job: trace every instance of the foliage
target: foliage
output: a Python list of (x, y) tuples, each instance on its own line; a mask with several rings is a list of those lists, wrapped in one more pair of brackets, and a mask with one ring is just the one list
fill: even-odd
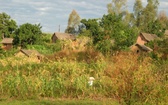
[[(129, 52), (125, 52), (119, 51), (128, 47), (133, 44), (138, 31), (144, 31), (150, 33), (156, 34), (161, 37), (166, 26), (167, 17), (162, 16), (156, 20), (156, 15), (158, 3), (158, 0), (148, 0), (147, 6), (143, 7), (140, 0), (136, 0), (134, 8), (134, 13), (130, 14), (123, 10), (126, 0), (123, 1), (119, 0), (112, 0), (112, 4), (108, 4), (109, 14), (105, 15), (100, 19), (82, 19), (81, 23), (86, 27), (80, 31), (81, 40), (77, 39), (75, 42), (69, 41), (58, 41), (53, 44), (49, 44), (51, 35), (42, 33), (40, 24), (34, 25), (27, 23), (20, 26), (15, 32), (15, 39), (14, 41), (15, 45), (20, 45), (29, 49), (34, 49), (45, 55), (43, 60), (39, 61), (37, 58), (12, 56), (18, 51), (16, 49), (6, 52), (1, 50), (0, 61), (0, 91), (1, 97), (5, 97), (17, 99), (55, 98), (72, 99), (94, 99), (99, 100), (108, 99), (114, 99), (120, 104), (136, 105), (137, 104), (167, 104), (168, 92), (168, 46), (168, 39), (159, 40), (148, 43), (148, 44), (154, 51), (151, 53), (146, 53), (136, 54)], [(76, 32), (77, 26), (79, 29), (79, 16), (75, 12), (70, 16), (67, 31), (70, 32)], [(94, 77), (95, 79), (92, 86), (89, 86), (88, 81), (88, 77)], [(84, 36), (89, 36), (91, 41), (85, 40)], [(112, 50), (117, 50), (115, 54), (111, 55)], [(133, 22), (129, 20), (134, 17), (135, 21)], [(8, 21), (11, 18), (5, 15)], [(14, 27), (12, 30), (10, 34), (14, 32)], [(94, 46), (90, 46), (92, 43), (92, 38)], [(165, 21), (160, 21), (162, 17)], [(103, 54), (109, 54), (108, 56), (104, 56)], [(82, 41), (86, 41), (83, 45)], [(79, 45), (80, 46), (73, 46), (71, 45)], [(5, 28), (3, 29), (7, 32)]]
[(4, 13), (0, 13), (0, 35), (4, 34), (4, 37), (9, 37), (13, 36), (13, 34), (17, 27), (16, 22), (12, 19), (11, 18), (9, 15), (3, 12)]
[[(42, 42), (41, 40), (41, 43), (50, 43), (51, 41), (52, 34), (50, 33), (42, 33), (41, 38)], [(39, 41), (39, 43), (40, 43), (40, 42)]]
[(115, 48), (119, 49), (123, 49), (123, 48), (131, 46), (134, 42), (136, 33), (134, 30), (134, 28), (130, 27), (126, 24), (125, 25), (122, 21), (122, 16), (120, 15), (116, 16), (118, 15), (107, 14), (109, 15), (104, 15), (101, 22), (101, 28), (102, 26), (104, 30), (104, 34), (103, 39), (110, 39), (110, 40), (114, 39), (114, 44)]
[(143, 10), (142, 16), (143, 14), (144, 17), (143, 24), (144, 22), (143, 26), (144, 24), (143, 29), (149, 28), (147, 26), (150, 21), (154, 21), (157, 17), (157, 14), (158, 10), (157, 12), (158, 8), (158, 4), (159, 6), (158, 0), (149, 0), (146, 2), (148, 2), (146, 6)]
[[(90, 33), (90, 37), (94, 37), (92, 38), (97, 37), (97, 35), (98, 35), (100, 31), (100, 27), (99, 24), (98, 19), (91, 19), (85, 20), (87, 19), (82, 19), (81, 22), (83, 24), (86, 26), (86, 31), (87, 29)], [(83, 32), (82, 31), (82, 33), (83, 33)]]
[(157, 18), (157, 12), (159, 3), (158, 0), (147, 0), (147, 4), (146, 7), (143, 7), (142, 2), (141, 0), (136, 0), (134, 6), (134, 10), (135, 26), (136, 26), (140, 29), (138, 30), (144, 31), (149, 27), (147, 26), (151, 23), (149, 22), (154, 22)]
[[(86, 26), (86, 30), (85, 30), (80, 34), (85, 35), (86, 33), (86, 35), (92, 38), (93, 38), (93, 44), (97, 46), (95, 47), (102, 52), (105, 53), (110, 53), (112, 50), (121, 49), (119, 50), (124, 49), (132, 45), (134, 42), (136, 36), (134, 35), (137, 35), (137, 32), (135, 28), (134, 27), (130, 27), (129, 22), (127, 23), (129, 24), (125, 24), (125, 21), (123, 21), (122, 15), (108, 14), (109, 15), (104, 15), (101, 20), (95, 19), (91, 19), (85, 20), (87, 19), (82, 19), (81, 22), (82, 23)], [(90, 36), (89, 35), (90, 32)]]
[[(157, 104), (161, 103), (163, 104), (167, 103), (167, 79), (161, 75), (167, 75), (167, 72), (161, 73), (155, 72), (160, 70), (148, 55), (144, 56), (134, 55), (129, 52), (120, 52), (116, 55), (105, 58), (103, 56), (99, 56), (95, 57), (96, 52), (94, 50), (90, 50), (82, 53), (80, 52), (77, 54), (76, 59), (69, 59), (70, 56), (63, 55), (65, 56), (56, 60), (45, 62), (32, 62), (33, 60), (28, 58), (16, 57), (1, 59), (0, 62), (1, 71), (0, 74), (0, 90), (1, 96), (12, 97), (16, 99), (22, 99), (46, 98), (67, 98), (74, 99), (72, 98), (83, 99), (96, 99), (100, 100), (109, 98), (117, 101), (121, 104)], [(88, 85), (88, 79), (91, 75), (95, 80), (92, 87)], [(159, 65), (163, 69), (167, 69), (166, 63), (165, 65)], [(92, 62), (87, 60), (92, 60), (97, 59)]]
[(163, 36), (165, 32), (165, 30), (163, 26), (162, 28), (161, 22), (158, 20), (153, 21), (149, 22), (147, 26), (149, 28), (144, 29), (144, 31), (148, 33), (155, 34), (159, 37), (163, 37)]
[(142, 13), (144, 8), (142, 5), (142, 1), (140, 0), (136, 0), (133, 8), (134, 12), (134, 17), (135, 21), (134, 25), (140, 28), (141, 27), (143, 26), (143, 17)]
[(5, 59), (5, 58), (14, 56), (16, 52), (17, 54), (18, 50), (18, 49), (13, 48), (13, 49), (6, 51), (0, 48), (0, 59)]
[[(156, 67), (152, 62), (152, 60), (150, 57), (141, 55), (142, 56), (137, 55), (133, 55), (130, 53), (119, 53), (113, 60), (113, 64), (111, 65), (109, 65), (108, 69), (105, 71), (108, 76), (112, 78), (108, 81), (106, 85), (110, 86), (110, 88), (106, 87), (106, 88), (111, 90), (112, 91), (108, 91), (109, 95), (115, 94), (116, 98), (117, 98), (122, 101), (123, 101), (127, 104), (155, 104), (160, 103), (164, 100), (163, 97), (167, 97), (166, 93), (168, 92), (166, 89), (165, 85), (159, 80), (161, 79), (166, 82), (167, 81), (163, 78), (162, 77), (162, 75), (158, 74), (153, 71)], [(122, 66), (119, 65), (123, 64), (122, 65)]]
[(31, 49), (36, 50), (42, 54), (48, 54), (46, 55), (51, 54), (52, 54), (61, 50), (62, 48), (62, 43), (58, 41), (57, 42), (52, 44), (44, 43), (42, 44), (44, 45), (29, 45), (25, 46), (28, 48), (26, 49)]
[(82, 36), (91, 37), (92, 33), (91, 34), (91, 30), (82, 30), (79, 35), (80, 36)]
[(74, 9), (69, 16), (67, 29), (64, 31), (67, 33), (77, 34), (78, 32), (78, 28), (80, 27), (78, 27), (80, 23), (80, 17), (76, 11)]
[(148, 47), (149, 45), (153, 50), (154, 48), (154, 52), (151, 54), (155, 57), (153, 58), (156, 58), (156, 60), (162, 60), (160, 61), (165, 60), (167, 60), (168, 58), (168, 49), (167, 45), (168, 43), (168, 39), (164, 39), (162, 40), (158, 40), (148, 43)]
[(87, 19), (82, 19), (81, 22), (83, 24), (86, 26), (86, 30), (83, 30), (80, 35), (83, 35), (93, 38), (93, 44), (95, 44), (99, 41), (102, 40), (102, 29), (99, 24), (99, 19), (91, 19), (85, 20)]
[(0, 53), (2, 54), (4, 52), (2, 48), (2, 46), (0, 46)]
[(112, 0), (112, 2), (107, 5), (108, 13), (111, 14), (115, 14), (119, 15), (124, 13), (126, 9), (126, 4), (127, 0)]
[(35, 25), (28, 23), (26, 23), (22, 25), (16, 30), (14, 38), (14, 45), (20, 45), (22, 47), (26, 47), (27, 44), (32, 44), (30, 45), (35, 44), (36, 44), (40, 42), (42, 33), (40, 24), (33, 24)]
[(96, 48), (102, 53), (105, 55), (110, 54), (112, 54), (113, 50), (112, 50), (114, 46), (113, 40), (106, 39), (101, 41), (100, 41), (96, 44)]

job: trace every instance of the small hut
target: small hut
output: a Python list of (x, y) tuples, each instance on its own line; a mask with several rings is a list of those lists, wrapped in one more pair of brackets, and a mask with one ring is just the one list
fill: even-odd
[(13, 48), (13, 38), (3, 38), (2, 42), (1, 40), (2, 48), (2, 49), (7, 50), (11, 50), (9, 49)]
[(154, 40), (158, 38), (157, 35), (153, 34), (145, 33), (140, 33), (137, 38), (136, 44), (137, 43), (138, 43), (142, 45), (144, 45), (144, 44)]
[(33, 50), (21, 49), (15, 56), (21, 57), (22, 56), (26, 56), (30, 58), (38, 58), (36, 59), (41, 60), (43, 57), (43, 55), (38, 52), (39, 51)]
[(54, 44), (56, 41), (57, 40), (75, 40), (76, 39), (75, 35), (70, 34), (66, 33), (55, 32), (52, 36), (51, 39)]
[(152, 49), (145, 45), (147, 43), (156, 39), (158, 39), (157, 35), (153, 34), (145, 33), (140, 33), (138, 36), (135, 44), (131, 46), (131, 49), (132, 51), (137, 53), (142, 52), (149, 52), (154, 51)]

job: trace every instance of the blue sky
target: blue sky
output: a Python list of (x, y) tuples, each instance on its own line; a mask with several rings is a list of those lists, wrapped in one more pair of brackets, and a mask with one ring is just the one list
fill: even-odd
[[(40, 23), (43, 28), (42, 29), (43, 32), (48, 32), (53, 33), (59, 30), (59, 26), (60, 24), (61, 32), (65, 32), (64, 31), (67, 26), (69, 15), (74, 8), (78, 13), (80, 15), (81, 19), (86, 18), (86, 19), (91, 18), (99, 18), (103, 16), (105, 14), (107, 14), (107, 4), (111, 2), (113, 0), (0, 0), (0, 13), (4, 12), (11, 16), (11, 18), (15, 20), (19, 26), (20, 25), (26, 23), (36, 24)], [(159, 7), (159, 11), (162, 10), (166, 11), (168, 15), (168, 1), (166, 0), (159, 0), (160, 4)], [(127, 0), (128, 2), (127, 8), (131, 13), (135, 0)], [(143, 4), (145, 5), (147, 0), (142, 0)]]

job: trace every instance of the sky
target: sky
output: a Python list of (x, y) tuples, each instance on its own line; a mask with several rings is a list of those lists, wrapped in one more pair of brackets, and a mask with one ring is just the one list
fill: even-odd
[[(60, 31), (63, 32), (64, 32), (67, 26), (68, 22), (69, 15), (72, 11), (73, 9), (77, 11), (77, 12), (81, 18), (81, 19), (85, 19), (100, 18), (105, 14), (107, 14), (107, 4), (111, 2), (113, 0), (0, 0), (0, 13), (4, 12), (8, 14), (11, 18), (12, 19), (16, 21), (17, 25), (21, 25), (25, 23), (37, 24), (41, 23), (40, 24), (42, 27), (42, 31), (45, 32), (53, 33), (59, 31), (59, 25), (60, 27)], [(159, 11), (164, 10), (168, 15), (168, 0), (159, 0), (160, 4), (159, 7)], [(132, 11), (135, 0), (127, 0), (127, 8), (131, 13)], [(145, 5), (147, 0), (142, 0), (143, 4)]]

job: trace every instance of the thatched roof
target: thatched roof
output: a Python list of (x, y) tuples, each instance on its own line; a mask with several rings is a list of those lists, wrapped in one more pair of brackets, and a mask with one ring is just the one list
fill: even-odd
[(73, 40), (76, 39), (75, 35), (70, 34), (66, 33), (55, 32), (52, 37), (55, 36), (60, 40), (64, 40), (69, 39)]
[(138, 43), (134, 45), (138, 47), (142, 50), (145, 51), (149, 52), (154, 50), (152, 50), (152, 49), (144, 45), (138, 44)]
[(25, 55), (29, 57), (33, 55), (38, 57), (42, 56), (39, 52), (35, 50), (31, 50), (21, 49), (20, 51), (25, 54)]
[(2, 39), (1, 43), (6, 44), (12, 44), (13, 42), (13, 38), (3, 38), (3, 41)]
[(158, 38), (157, 35), (153, 34), (144, 33), (140, 33), (140, 35), (141, 35), (148, 41), (153, 41), (153, 40)]

